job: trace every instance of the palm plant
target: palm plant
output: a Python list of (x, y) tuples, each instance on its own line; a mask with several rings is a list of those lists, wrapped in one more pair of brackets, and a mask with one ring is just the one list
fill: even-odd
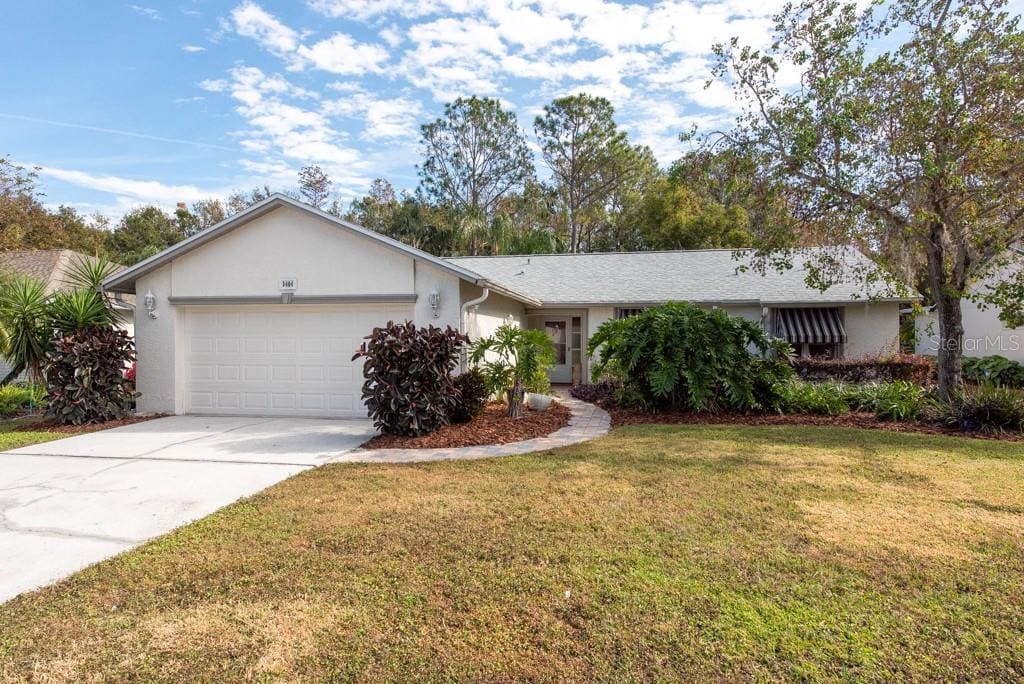
[(103, 290), (103, 282), (110, 276), (121, 270), (121, 266), (102, 256), (88, 258), (77, 254), (70, 264), (64, 282), (68, 285), (78, 290), (85, 290), (95, 293), (105, 307), (111, 311), (111, 317), (110, 322), (116, 322), (121, 318), (121, 314), (114, 308), (115, 298)]
[(539, 375), (544, 373), (554, 364), (556, 356), (554, 345), (549, 336), (542, 330), (520, 328), (506, 324), (498, 328), (492, 337), (480, 339), (473, 347), (470, 360), (481, 369), (491, 394), (506, 394), (509, 406), (508, 415), (514, 419), (521, 416), (525, 385), (534, 383)]
[(17, 377), (24, 371), (28, 371), (33, 380), (41, 380), (41, 368), (49, 350), (51, 333), (46, 320), (48, 297), (43, 283), (27, 276), (5, 276), (0, 291), (0, 354), (12, 367), (11, 371), (0, 383), (5, 384)]

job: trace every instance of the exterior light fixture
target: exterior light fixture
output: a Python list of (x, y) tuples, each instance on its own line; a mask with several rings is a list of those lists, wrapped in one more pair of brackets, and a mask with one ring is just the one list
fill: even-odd
[(152, 319), (156, 319), (158, 315), (156, 311), (156, 298), (150, 289), (143, 298), (144, 307), (147, 311), (150, 318)]
[(440, 314), (439, 309), (441, 301), (441, 295), (436, 289), (429, 294), (428, 301), (433, 313), (433, 318), (439, 318)]

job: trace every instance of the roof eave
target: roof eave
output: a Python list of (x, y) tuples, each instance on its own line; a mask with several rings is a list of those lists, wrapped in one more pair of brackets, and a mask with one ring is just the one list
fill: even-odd
[(476, 283), (487, 279), (479, 274), (369, 229), (356, 225), (279, 193), (275, 194), (226, 219), (204, 231), (182, 241), (110, 277), (103, 282), (104, 290), (119, 292), (134, 292), (135, 281), (140, 277), (160, 267), (178, 257), (224, 234), (281, 206), (290, 206), (323, 219), (357, 234), (387, 245), (413, 258), (430, 264), (463, 279)]

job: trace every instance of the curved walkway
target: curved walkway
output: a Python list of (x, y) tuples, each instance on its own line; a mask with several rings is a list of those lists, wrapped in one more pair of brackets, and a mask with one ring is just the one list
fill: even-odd
[(571, 415), (568, 425), (545, 437), (503, 444), (450, 448), (422, 449), (354, 449), (327, 460), (333, 463), (406, 463), (488, 458), (521, 454), (567, 446), (587, 441), (606, 434), (610, 428), (610, 416), (596, 405), (560, 395), (558, 399), (570, 409)]

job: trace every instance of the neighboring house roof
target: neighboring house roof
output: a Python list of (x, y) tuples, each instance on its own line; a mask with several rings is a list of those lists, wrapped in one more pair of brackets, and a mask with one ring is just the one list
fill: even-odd
[(853, 274), (857, 266), (871, 268), (871, 262), (859, 251), (849, 247), (842, 256), (843, 263), (850, 267), (851, 276), (823, 292), (806, 285), (807, 263), (815, 256), (836, 255), (836, 249), (812, 248), (792, 253), (793, 268), (779, 272), (769, 267), (764, 275), (749, 267), (753, 252), (730, 249), (679, 251), (569, 254), (450, 258), (449, 262), (474, 271), (492, 280), (542, 301), (546, 305), (652, 304), (668, 301), (684, 301), (713, 304), (808, 304), (841, 303), (855, 300), (912, 301), (917, 298), (867, 290), (863, 271)]
[(473, 271), (410, 246), (374, 231), (344, 220), (280, 193), (276, 193), (265, 199), (207, 229), (107, 279), (104, 283), (105, 290), (133, 292), (137, 279), (178, 257), (243, 225), (280, 207), (289, 206), (323, 219), (340, 228), (375, 241), (422, 262), (428, 263), (481, 287), (486, 287), (533, 306), (539, 306), (540, 302), (522, 293), (493, 282)]
[(67, 249), (54, 249), (52, 250), (23, 250), (0, 252), (0, 270), (6, 270), (31, 277), (44, 283), (48, 293), (69, 287), (67, 280), (68, 272), (77, 260), (93, 261), (94, 257)]

